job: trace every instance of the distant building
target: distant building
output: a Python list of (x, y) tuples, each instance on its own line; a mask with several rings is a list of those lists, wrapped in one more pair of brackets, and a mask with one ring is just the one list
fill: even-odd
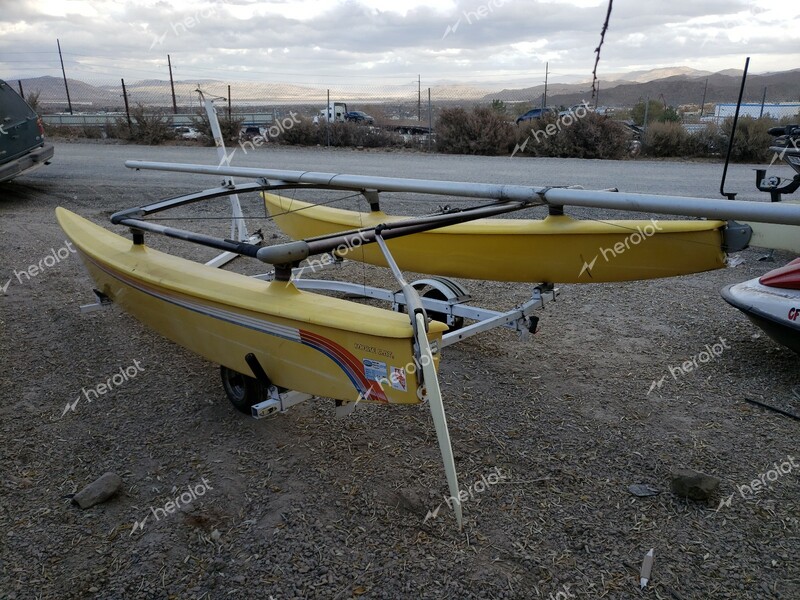
[[(796, 117), (800, 112), (800, 103), (766, 103), (762, 105), (761, 103), (743, 103), (739, 111), (740, 116), (746, 116), (756, 118), (763, 116), (778, 119), (786, 117)], [(734, 116), (736, 109), (736, 103), (727, 103), (725, 104), (717, 104), (713, 118), (714, 121), (719, 122), (727, 118)]]

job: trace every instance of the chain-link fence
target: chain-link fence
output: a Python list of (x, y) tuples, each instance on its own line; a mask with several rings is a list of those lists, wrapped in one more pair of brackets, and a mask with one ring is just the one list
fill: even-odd
[[(173, 61), (145, 68), (121, 66), (127, 63), (89, 57), (72, 57), (64, 53), (66, 78), (51, 75), (10, 81), (33, 104), (52, 133), (82, 137), (121, 137), (152, 144), (175, 137), (174, 126), (193, 126), (205, 134), (194, 138), (198, 131), (180, 132), (184, 139), (201, 139), (210, 144), (210, 131), (203, 127), (199, 91), (214, 99), (226, 136), (233, 142), (254, 138), (303, 145), (382, 146), (406, 145), (463, 153), (556, 155), (613, 157), (627, 152), (635, 155), (644, 144), (670, 155), (716, 155), (725, 143), (726, 104), (680, 104), (681, 95), (665, 87), (666, 95), (658, 90), (667, 83), (653, 82), (643, 99), (624, 86), (604, 90), (607, 100), (616, 94), (625, 100), (620, 108), (598, 107), (590, 92), (555, 86), (548, 95), (533, 75), (529, 86), (518, 79), (501, 91), (490, 91), (485, 84), (429, 84), (422, 75), (391, 78), (354, 75), (349, 79), (300, 73), (250, 73), (222, 74), (198, 67), (176, 67)], [(752, 147), (754, 157), (769, 145), (769, 121), (797, 115), (800, 104), (771, 102), (766, 88), (745, 93), (746, 99), (758, 92), (759, 103), (748, 102), (742, 108), (742, 114), (760, 121)], [(589, 151), (586, 146), (603, 146), (599, 141), (587, 138), (573, 122), (583, 125), (595, 120), (575, 117), (575, 107), (590, 103), (597, 115), (609, 115), (616, 125), (597, 119), (604, 132), (601, 138), (621, 138), (616, 145), (626, 151)], [(58, 53), (42, 53), (37, 68), (51, 72), (61, 71)], [(552, 124), (540, 115), (520, 119), (529, 109), (542, 107), (546, 103), (557, 110), (550, 111)], [(683, 96), (705, 98), (703, 83), (697, 80)], [(357, 112), (350, 123), (327, 125), (326, 114), (338, 115), (330, 121), (345, 121), (344, 111)], [(290, 133), (281, 127), (291, 116)], [(557, 143), (553, 148), (541, 141), (542, 137)], [(667, 95), (676, 100), (668, 106)], [(643, 130), (633, 124), (647, 123)], [(375, 127), (352, 127), (366, 123)], [(462, 107), (465, 111), (445, 111)]]
[[(483, 88), (476, 85), (428, 85), (423, 77), (390, 79), (382, 78), (380, 82), (344, 83), (336, 78), (307, 77), (305, 81), (282, 81), (259, 79), (242, 80), (203, 72), (200, 76), (190, 79), (185, 70), (171, 82), (168, 69), (152, 78), (132, 77), (122, 70), (112, 75), (107, 71), (103, 74), (74, 65), (70, 68), (68, 60), (66, 71), (67, 78), (51, 76), (10, 80), (28, 100), (34, 99), (39, 112), (47, 124), (87, 126), (101, 125), (117, 117), (123, 117), (136, 107), (143, 107), (147, 113), (164, 115), (175, 124), (187, 124), (191, 116), (201, 113), (198, 88), (208, 97), (219, 99), (215, 102), (221, 115), (237, 115), (247, 123), (266, 124), (285, 115), (294, 114), (310, 119), (318, 117), (329, 103), (345, 103), (347, 111), (361, 111), (371, 116), (376, 125), (387, 127), (417, 126), (426, 128), (435, 121), (436, 113), (443, 108), (457, 106), (491, 105), (494, 98)], [(513, 119), (537, 99), (506, 102), (509, 118)]]

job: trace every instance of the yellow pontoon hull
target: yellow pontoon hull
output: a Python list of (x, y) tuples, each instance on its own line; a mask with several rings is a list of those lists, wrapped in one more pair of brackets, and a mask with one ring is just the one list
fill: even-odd
[[(60, 225), (79, 252), (99, 290), (154, 331), (213, 362), (252, 376), (244, 356), (252, 352), (276, 386), (349, 402), (361, 400), (405, 404), (420, 402), (413, 351), (413, 331), (407, 315), (299, 290), (291, 282), (267, 282), (210, 267), (136, 244), (59, 207), (56, 212)], [(435, 348), (439, 348), (445, 325), (432, 321), (428, 337)]]
[[(791, 225), (785, 225), (769, 223), (744, 222), (752, 228), (752, 236), (750, 242), (751, 246), (780, 250), (784, 250), (800, 254), (800, 227)], [(800, 204), (800, 201), (793, 199), (783, 199), (782, 204)]]
[[(549, 216), (542, 220), (484, 219), (390, 240), (388, 246), (401, 269), (428, 274), (484, 280), (530, 282), (587, 283), (640, 280), (675, 276), (724, 268), (725, 254), (722, 249), (722, 221), (679, 220), (626, 220), (604, 221), (575, 220), (567, 216)], [(311, 204), (264, 192), (265, 205), (279, 227), (294, 240), (403, 220), (407, 217), (389, 216), (382, 212), (361, 213)], [(387, 266), (380, 250), (375, 243), (338, 252), (350, 259), (380, 266)]]

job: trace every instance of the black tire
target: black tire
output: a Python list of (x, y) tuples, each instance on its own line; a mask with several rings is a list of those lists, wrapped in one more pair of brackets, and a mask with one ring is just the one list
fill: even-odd
[[(438, 300), (447, 300), (447, 299), (443, 292), (435, 288), (429, 288), (420, 295), (424, 298), (428, 298)], [(428, 317), (446, 324), (448, 323), (448, 314), (429, 310), (427, 312)], [(449, 331), (455, 331), (464, 327), (464, 317), (453, 317), (453, 325), (449, 325)], [(406, 312), (406, 304), (397, 304), (397, 312)], [(416, 290), (419, 291), (421, 287)]]
[[(435, 288), (430, 288), (422, 294), (422, 297), (438, 300), (447, 300), (446, 296), (439, 290)], [(448, 314), (432, 311), (428, 311), (428, 316), (433, 319), (447, 324)], [(449, 328), (450, 331), (460, 330), (464, 325), (464, 321), (463, 317), (453, 317), (453, 323)]]
[(261, 402), (268, 398), (268, 392), (266, 387), (255, 378), (245, 375), (221, 365), (220, 371), (224, 390), (230, 401), (237, 410), (245, 414), (250, 415), (252, 406)]

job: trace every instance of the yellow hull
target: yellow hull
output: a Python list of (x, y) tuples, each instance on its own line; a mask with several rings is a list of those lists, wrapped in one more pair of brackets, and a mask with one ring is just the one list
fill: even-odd
[[(420, 402), (412, 345), (413, 332), (407, 315), (298, 290), (291, 282), (268, 282), (210, 267), (138, 245), (60, 207), (55, 211), (60, 225), (76, 247), (100, 291), (151, 329), (206, 359), (244, 374), (253, 375), (244, 357), (253, 352), (275, 386), (354, 403), (359, 397), (376, 402), (406, 404)], [(433, 347), (439, 348), (445, 325), (432, 321), (429, 336)]]
[[(674, 276), (724, 268), (726, 256), (722, 250), (722, 221), (630, 220), (602, 221), (575, 220), (567, 216), (549, 216), (542, 220), (484, 219), (391, 240), (387, 243), (401, 269), (428, 274), (484, 280), (530, 282), (589, 283), (639, 280)], [(265, 206), (280, 228), (295, 240), (404, 220), (381, 212), (362, 213), (315, 205), (264, 192)], [(379, 248), (372, 244), (339, 252), (349, 259), (387, 267)]]

